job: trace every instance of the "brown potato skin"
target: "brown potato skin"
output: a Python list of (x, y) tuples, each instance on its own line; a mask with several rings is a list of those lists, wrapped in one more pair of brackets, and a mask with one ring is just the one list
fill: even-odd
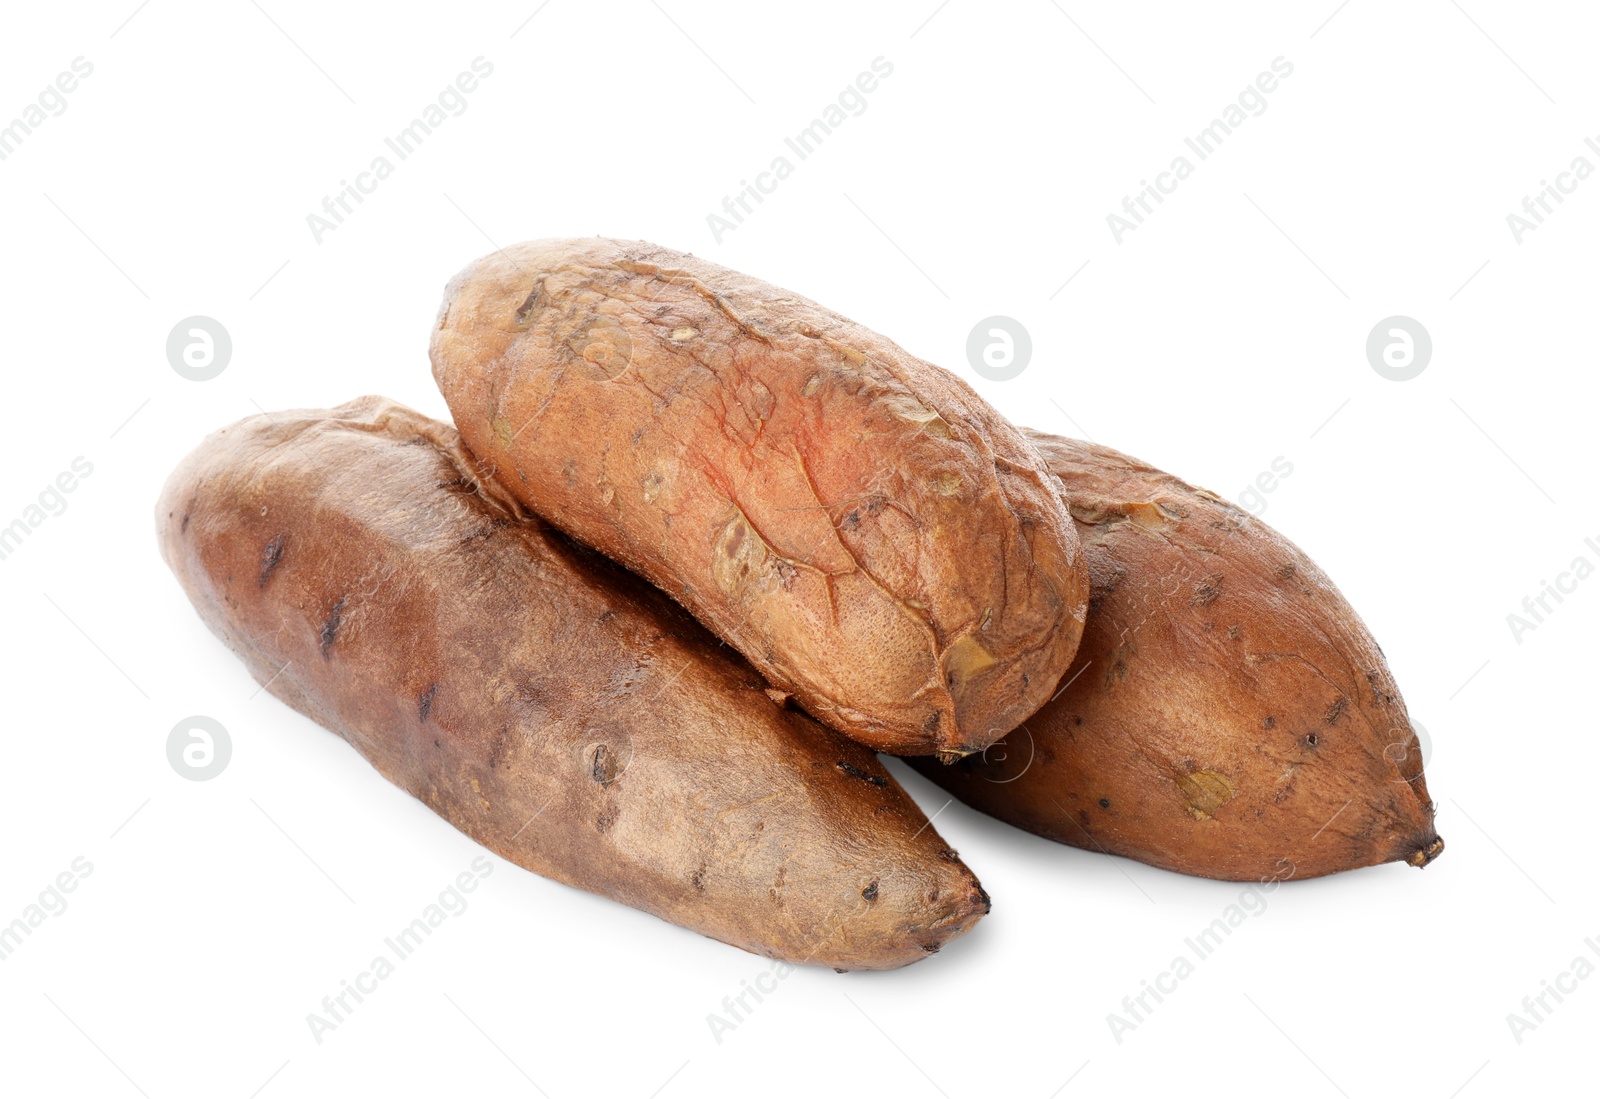
[(770, 700), (757, 674), (658, 592), (528, 516), (488, 482), (449, 426), (371, 396), (337, 408), (254, 416), (212, 435), (171, 474), (156, 512), (163, 554), (202, 617), (274, 695), (345, 738), (383, 774), (479, 843), (533, 872), (606, 896), (759, 955), (849, 969), (888, 969), (919, 960), (970, 928), (989, 908), (981, 886), (871, 753)]
[(1089, 559), (1093, 588), (1087, 632), (1060, 694), (1001, 744), (947, 768), (913, 764), (960, 799), (1009, 823), (1066, 844), (1126, 856), (1182, 873), (1239, 881), (1312, 877), (1398, 859), (1423, 866), (1441, 851), (1415, 733), (1382, 653), (1357, 615), (1321, 570), (1283, 536), (1235, 505), (1107, 447), (1028, 431), (1063, 486)]
[(891, 341), (788, 291), (694, 257), (650, 244), (593, 238), (528, 242), (485, 256), (449, 283), (430, 347), (434, 374), (467, 445), (493, 468), (502, 486), (540, 516), (664, 589), (821, 721), (876, 749), (906, 754), (965, 754), (989, 744), (1039, 708), (1068, 665), (1081, 634), (1088, 590), (1081, 546), (1050, 479), (1021, 435), (955, 376), (912, 356)]

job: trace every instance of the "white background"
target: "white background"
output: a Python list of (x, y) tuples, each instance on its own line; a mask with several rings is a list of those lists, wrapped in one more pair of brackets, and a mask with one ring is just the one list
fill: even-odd
[[(0, 40), (0, 123), (82, 55), (95, 71), (0, 167), (0, 269), (8, 364), (0, 526), (81, 455), (94, 471), (0, 568), (6, 670), (0, 922), (9, 922), (79, 855), (94, 871), (0, 969), (0, 1086), (14, 1094), (197, 1096), (408, 1094), (1062, 1096), (1102, 1094), (1493, 1095), (1566, 1092), (1590, 1076), (1600, 979), (1589, 979), (1519, 1044), (1505, 1018), (1600, 937), (1600, 887), (1594, 875), (1596, 578), (1517, 642), (1505, 618), (1600, 537), (1593, 485), (1597, 180), (1588, 180), (1519, 244), (1505, 218), (1600, 135), (1595, 15), (1583, 6), (1452, 2), (1093, 6), (1076, 1), (765, 5), (641, 0), (459, 4), (340, 7), (300, 0), (11, 5)], [(1282, 888), (1120, 1045), (1105, 1021), (1241, 891), (1043, 842), (952, 804), (936, 824), (993, 893), (994, 914), (940, 955), (893, 974), (797, 973), (719, 1044), (705, 1018), (769, 963), (502, 863), (448, 924), (319, 1046), (304, 1021), (478, 853), (333, 737), (263, 693), (201, 625), (157, 556), (151, 509), (167, 470), (208, 431), (263, 408), (325, 406), (377, 391), (441, 416), (425, 348), (443, 282), (496, 242), (584, 234), (645, 238), (748, 271), (817, 299), (961, 374), (1018, 422), (1111, 444), (1234, 498), (1280, 455), (1293, 464), (1264, 513), (1333, 575), (1377, 636), (1434, 750), (1427, 774), (1449, 850), (1423, 873), (1395, 864)], [(495, 72), (343, 225), (316, 243), (307, 217), (480, 54)], [(1280, 55), (1294, 75), (1139, 228), (1117, 244), (1105, 219)], [(742, 224), (717, 243), (705, 219), (880, 55), (894, 74)], [(967, 331), (991, 313), (1016, 317), (1033, 333), (1034, 360), (1015, 381), (983, 383), (964, 361)], [(1417, 317), (1433, 335), (1434, 359), (1413, 382), (1381, 379), (1363, 354), (1368, 330), (1393, 313)], [(232, 732), (233, 761), (209, 783), (179, 778), (164, 755), (168, 730), (189, 714), (212, 715)], [(164, 357), (168, 330), (194, 313), (227, 325), (235, 355), (216, 381), (183, 381)], [(947, 798), (895, 765), (929, 814)]]

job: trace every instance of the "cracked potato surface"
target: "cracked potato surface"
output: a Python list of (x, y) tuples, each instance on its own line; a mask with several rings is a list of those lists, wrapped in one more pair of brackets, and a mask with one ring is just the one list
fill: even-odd
[(992, 743), (1045, 702), (1071, 659), (1083, 627), (1088, 582), (1076, 533), (1052, 481), (1022, 436), (957, 377), (915, 357), (884, 337), (795, 294), (692, 256), (645, 243), (591, 238), (526, 242), (483, 257), (449, 283), (432, 339), (433, 372), (466, 444), (490, 466), (500, 484), (537, 514), (661, 587), (821, 721), (872, 747), (904, 754), (964, 755)]

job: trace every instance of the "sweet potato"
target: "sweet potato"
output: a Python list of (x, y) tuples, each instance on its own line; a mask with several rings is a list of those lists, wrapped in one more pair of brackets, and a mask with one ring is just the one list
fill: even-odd
[(1042, 705), (1069, 663), (1082, 630), (1088, 581), (1072, 524), (1035, 452), (1009, 424), (955, 376), (914, 357), (885, 338), (794, 294), (711, 263), (649, 244), (594, 238), (523, 243), (480, 259), (449, 283), (430, 347), (434, 374), (467, 445), (491, 466), (503, 487), (540, 516), (660, 586), (821, 721), (874, 748), (906, 754), (965, 754), (991, 743)]
[(274, 695), (344, 737), (381, 772), (472, 838), (523, 868), (624, 902), (722, 941), (774, 958), (852, 969), (890, 968), (918, 960), (966, 930), (989, 909), (981, 886), (870, 752), (769, 699), (757, 674), (661, 594), (531, 518), (485, 480), (452, 429), (378, 397), (336, 408), (255, 416), (210, 436), (171, 476), (157, 508), (162, 551), (202, 617)]
[(1079, 654), (1053, 701), (987, 753), (948, 767), (918, 768), (964, 801), (1019, 827), (1067, 844), (1123, 855), (1176, 871), (1234, 881), (1308, 877), (1395, 860), (1424, 866), (1442, 851), (1415, 734), (1384, 656), (1357, 615), (1320, 569), (1273, 528), (1217, 496), (1103, 446), (1030, 432), (1064, 489), (1091, 565), (1092, 591), (1088, 625)]

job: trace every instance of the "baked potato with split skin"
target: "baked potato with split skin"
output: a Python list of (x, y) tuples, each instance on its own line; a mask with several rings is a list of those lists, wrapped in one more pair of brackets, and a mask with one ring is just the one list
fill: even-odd
[(1076, 846), (1135, 858), (1166, 869), (1233, 881), (1307, 877), (1396, 860), (1423, 867), (1442, 851), (1414, 730), (1381, 649), (1326, 575), (1284, 536), (1224, 499), (1103, 446), (1028, 431), (1062, 486), (1088, 557), (1092, 589), (1087, 631), (1056, 697), (996, 747), (949, 767), (913, 765), (968, 804), (1024, 829)]
[(272, 694), (345, 738), (382, 773), (478, 842), (517, 864), (761, 955), (846, 969), (882, 969), (913, 963), (969, 929), (990, 907), (982, 887), (870, 751), (773, 702), (757, 673), (661, 594), (531, 517), (484, 475), (451, 428), (375, 396), (334, 409), (255, 416), (212, 435), (171, 474), (156, 513), (163, 554), (202, 617)]
[(644, 243), (591, 238), (529, 242), (486, 255), (449, 283), (431, 342), (433, 372), (467, 445), (486, 462), (503, 488), (540, 516), (663, 588), (821, 721), (876, 749), (951, 758), (983, 748), (1042, 705), (1072, 658), (1082, 628), (1088, 581), (1072, 522), (1031, 446), (963, 382), (875, 333), (794, 294), (687, 254)]

